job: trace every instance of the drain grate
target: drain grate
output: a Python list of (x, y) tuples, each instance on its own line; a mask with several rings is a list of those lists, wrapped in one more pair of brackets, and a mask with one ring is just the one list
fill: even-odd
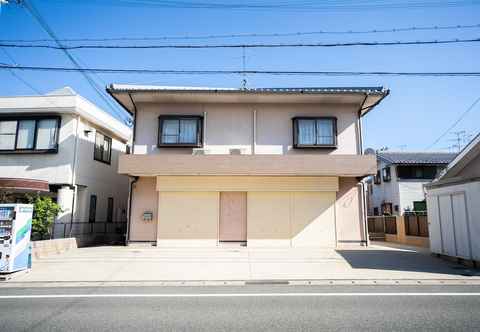
[(289, 281), (287, 280), (251, 280), (245, 282), (245, 285), (289, 285)]

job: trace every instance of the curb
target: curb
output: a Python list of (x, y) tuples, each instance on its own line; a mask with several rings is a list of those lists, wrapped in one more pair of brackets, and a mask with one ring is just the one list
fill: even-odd
[(321, 280), (229, 280), (207, 281), (196, 280), (184, 281), (164, 280), (150, 281), (146, 280), (142, 281), (38, 281), (34, 282), (8, 281), (0, 283), (0, 288), (25, 288), (48, 287), (120, 287), (124, 286), (139, 287), (180, 287), (225, 286), (327, 286), (425, 286), (449, 286), (453, 285), (462, 286), (467, 286), (480, 285), (480, 278), (471, 280), (463, 279), (341, 279), (329, 280), (325, 279)]

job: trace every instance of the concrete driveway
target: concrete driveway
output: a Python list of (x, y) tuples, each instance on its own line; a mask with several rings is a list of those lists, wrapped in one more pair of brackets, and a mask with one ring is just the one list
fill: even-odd
[(170, 248), (100, 247), (81, 248), (34, 261), (33, 268), (29, 273), (22, 274), (3, 284), (12, 286), (18, 283), (44, 283), (54, 282), (77, 283), (110, 283), (135, 282), (140, 283), (177, 281), (241, 281), (260, 282), (266, 280), (287, 280), (301, 282), (323, 281), (336, 282), (379, 282), (444, 280), (448, 282), (454, 280), (471, 283), (480, 283), (480, 271), (471, 269), (436, 258), (420, 249), (388, 247), (384, 245), (374, 244), (366, 248), (332, 250), (328, 249), (290, 249), (216, 248), (212, 249), (198, 248)]

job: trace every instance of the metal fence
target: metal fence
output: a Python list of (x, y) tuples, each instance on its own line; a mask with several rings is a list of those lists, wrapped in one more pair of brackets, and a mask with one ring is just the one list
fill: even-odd
[(406, 235), (413, 236), (425, 237), (429, 237), (428, 223), (428, 219), (426, 213), (407, 213), (404, 215), (405, 225), (405, 231)]

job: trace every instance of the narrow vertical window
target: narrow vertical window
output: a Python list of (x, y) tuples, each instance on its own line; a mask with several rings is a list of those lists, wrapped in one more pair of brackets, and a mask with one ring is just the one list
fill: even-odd
[(90, 197), (89, 216), (89, 221), (90, 223), (94, 223), (96, 219), (96, 212), (97, 200), (97, 196), (95, 195), (91, 195)]
[(97, 131), (95, 136), (94, 155), (94, 160), (95, 160), (109, 164), (111, 163), (111, 157), (112, 139), (109, 137), (102, 134), (98, 132)]
[(114, 201), (113, 197), (108, 198), (107, 207), (107, 222), (113, 222), (114, 203)]

